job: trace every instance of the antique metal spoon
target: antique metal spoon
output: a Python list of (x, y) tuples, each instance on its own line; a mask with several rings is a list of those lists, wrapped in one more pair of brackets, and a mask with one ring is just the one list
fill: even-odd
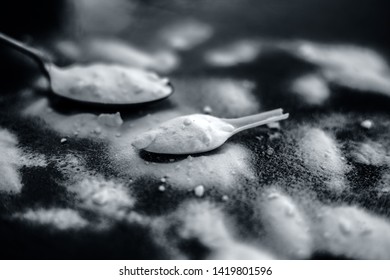
[(115, 106), (138, 105), (158, 101), (166, 98), (173, 93), (173, 88), (168, 79), (159, 77), (156, 73), (140, 69), (112, 64), (104, 64), (76, 65), (68, 67), (59, 67), (53, 64), (51, 60), (45, 54), (40, 51), (14, 39), (4, 34), (0, 33), (0, 42), (11, 47), (20, 52), (29, 56), (36, 62), (47, 79), (52, 93), (63, 98), (80, 103), (91, 105), (102, 105)]

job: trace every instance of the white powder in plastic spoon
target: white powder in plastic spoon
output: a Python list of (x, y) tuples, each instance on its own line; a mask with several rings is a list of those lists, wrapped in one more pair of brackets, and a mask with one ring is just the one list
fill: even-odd
[(141, 135), (132, 144), (139, 149), (144, 149), (150, 152), (165, 154), (188, 154), (209, 151), (218, 147), (224, 143), (234, 130), (234, 127), (218, 118), (212, 116), (199, 114), (195, 114), (172, 119), (163, 123), (157, 128)]

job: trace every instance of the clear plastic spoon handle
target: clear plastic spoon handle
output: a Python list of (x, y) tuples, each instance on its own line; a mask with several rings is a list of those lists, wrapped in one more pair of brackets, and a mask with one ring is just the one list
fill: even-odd
[(266, 124), (283, 120), (288, 118), (289, 117), (289, 113), (281, 115), (272, 117), (255, 122), (245, 125), (238, 127), (232, 132), (232, 136), (233, 135), (244, 130), (245, 130), (259, 126)]

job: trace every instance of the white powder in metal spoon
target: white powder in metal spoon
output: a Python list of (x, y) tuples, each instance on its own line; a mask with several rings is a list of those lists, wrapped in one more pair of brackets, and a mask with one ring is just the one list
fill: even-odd
[(95, 64), (87, 66), (74, 66), (60, 69), (53, 66), (50, 71), (52, 78), (52, 88), (54, 92), (68, 98), (89, 102), (114, 104), (131, 103), (139, 103), (151, 101), (163, 98), (169, 95), (173, 91), (167, 78), (161, 78), (154, 73), (139, 69), (115, 65)]

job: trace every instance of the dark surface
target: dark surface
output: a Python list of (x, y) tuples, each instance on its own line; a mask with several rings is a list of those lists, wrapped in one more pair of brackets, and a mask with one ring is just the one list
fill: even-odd
[[(209, 47), (238, 38), (257, 37), (288, 40), (297, 38), (314, 40), (328, 43), (341, 42), (366, 46), (385, 54), (389, 54), (388, 28), (390, 24), (388, 14), (388, 1), (372, 0), (351, 1), (299, 0), (292, 1), (282, 0), (145, 1), (138, 0), (139, 4), (133, 15), (135, 19), (131, 30), (123, 30), (122, 37), (140, 44), (152, 45), (157, 26), (185, 17), (192, 17), (210, 24), (218, 31), (210, 41), (187, 53), (182, 54), (182, 67), (172, 74), (174, 79), (193, 77), (222, 77), (251, 79), (258, 84), (255, 95), (264, 110), (281, 107), (292, 114), (292, 120), (284, 124), (281, 140), (270, 140), (271, 131), (261, 128), (240, 134), (231, 139), (231, 143), (239, 143), (253, 151), (253, 167), (258, 177), (256, 182), (247, 182), (244, 190), (233, 192), (231, 202), (223, 210), (235, 220), (240, 235), (252, 236), (259, 230), (252, 205), (260, 189), (281, 181), (286, 182), (285, 192), (298, 197), (302, 192), (327, 205), (335, 205), (341, 202), (361, 207), (383, 217), (389, 217), (390, 201), (388, 195), (380, 196), (374, 187), (389, 170), (389, 166), (367, 166), (349, 162), (351, 169), (345, 176), (352, 187), (338, 195), (326, 188), (323, 179), (305, 168), (294, 153), (297, 143), (285, 141), (290, 132), (300, 127), (303, 123), (333, 132), (344, 150), (348, 150), (346, 145), (351, 141), (374, 140), (389, 148), (388, 124), (390, 99), (383, 96), (334, 86), (329, 102), (320, 108), (307, 108), (289, 94), (284, 85), (300, 74), (312, 71), (318, 67), (283, 51), (274, 50), (249, 64), (221, 70), (204, 64), (199, 58)], [(129, 224), (124, 221), (117, 222), (108, 230), (100, 231), (89, 229), (78, 231), (60, 231), (8, 218), (13, 213), (36, 207), (77, 207), (74, 197), (63, 188), (65, 179), (52, 159), (46, 168), (26, 167), (20, 170), (24, 187), (20, 195), (0, 194), (0, 240), (5, 245), (0, 252), (0, 259), (157, 259), (186, 257), (195, 259), (207, 257), (210, 249), (196, 239), (182, 240), (162, 245), (153, 239), (154, 233), (146, 225)], [(19, 110), (26, 102), (19, 99), (17, 89), (29, 87), (36, 73), (32, 65), (28, 71), (28, 63), (1, 49), (1, 73), (0, 125), (16, 135), (20, 146), (53, 158), (65, 157), (68, 153), (81, 154), (89, 170), (109, 178), (120, 177), (114, 166), (106, 163), (109, 157), (106, 144), (85, 139), (69, 141), (64, 147), (58, 145), (62, 136), (37, 119), (21, 117)], [(14, 1), (7, 1), (5, 8), (0, 9), (0, 31), (21, 38), (25, 35), (31, 36), (38, 43), (51, 36), (53, 30), (60, 30), (69, 18), (63, 20), (63, 9), (59, 1)], [(154, 187), (157, 183), (155, 179), (146, 177), (135, 182), (136, 211), (151, 217), (168, 216), (182, 203), (191, 198), (186, 190), (169, 192), (162, 197)], [(168, 163), (170, 158), (141, 152), (140, 157), (148, 162)], [(341, 259), (349, 257), (323, 252), (313, 252), (312, 259)], [(91, 110), (60, 105), (56, 110), (70, 115)], [(368, 132), (360, 127), (358, 123), (368, 118), (380, 125)], [(217, 189), (212, 189), (207, 199), (220, 205), (220, 191)], [(340, 114), (347, 118), (346, 124), (335, 123), (328, 118)], [(138, 113), (121, 110), (124, 118), (132, 119)], [(164, 103), (160, 108), (168, 110), (176, 105)], [(273, 147), (274, 155), (270, 156), (265, 152), (268, 147)], [(97, 218), (87, 211), (79, 210), (87, 217)], [(152, 112), (160, 109), (153, 106), (144, 110)], [(175, 239), (176, 234), (173, 230), (166, 235)], [(176, 163), (184, 159), (174, 157)], [(263, 140), (253, 138), (260, 135)]]

